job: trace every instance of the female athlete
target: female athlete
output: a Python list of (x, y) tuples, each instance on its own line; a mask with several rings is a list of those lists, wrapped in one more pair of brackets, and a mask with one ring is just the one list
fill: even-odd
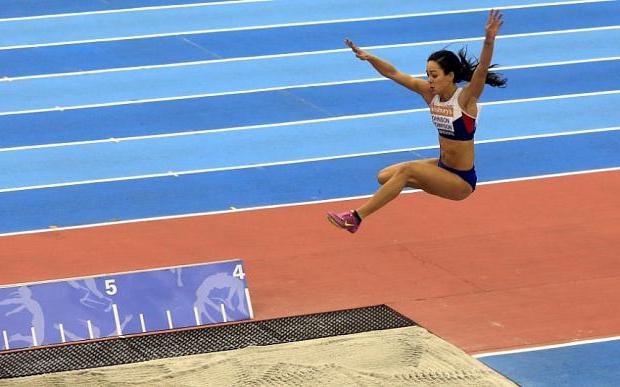
[[(420, 189), (428, 193), (452, 200), (464, 200), (475, 190), (477, 178), (474, 166), (474, 136), (478, 111), (477, 103), (486, 84), (496, 87), (504, 87), (507, 81), (497, 73), (489, 72), (496, 34), (503, 23), (501, 12), (491, 9), (485, 28), (485, 38), (478, 63), (467, 58), (465, 49), (460, 50), (457, 54), (447, 50), (440, 50), (430, 55), (426, 65), (427, 81), (402, 73), (389, 63), (359, 48), (350, 39), (345, 41), (359, 59), (367, 61), (382, 75), (421, 95), (429, 106), (433, 122), (439, 134), (440, 158), (411, 161), (392, 165), (380, 171), (377, 177), (381, 187), (368, 202), (357, 209), (341, 213), (328, 212), (327, 217), (331, 223), (352, 233), (356, 232), (363, 220), (397, 197), (405, 187)], [(461, 88), (456, 85), (462, 81), (470, 82)]]

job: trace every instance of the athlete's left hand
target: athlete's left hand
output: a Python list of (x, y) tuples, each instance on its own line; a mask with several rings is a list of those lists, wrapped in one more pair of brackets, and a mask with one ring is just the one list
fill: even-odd
[(485, 38), (487, 39), (494, 40), (496, 36), (499, 29), (503, 23), (503, 15), (497, 10), (492, 9), (489, 13), (488, 19), (485, 28)]

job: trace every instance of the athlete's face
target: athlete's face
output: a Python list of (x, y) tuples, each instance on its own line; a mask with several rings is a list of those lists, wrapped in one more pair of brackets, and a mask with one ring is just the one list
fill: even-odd
[(427, 75), (430, 89), (433, 94), (441, 94), (446, 91), (451, 89), (453, 86), (454, 75), (452, 72), (445, 74), (443, 70), (436, 61), (427, 61), (426, 71)]

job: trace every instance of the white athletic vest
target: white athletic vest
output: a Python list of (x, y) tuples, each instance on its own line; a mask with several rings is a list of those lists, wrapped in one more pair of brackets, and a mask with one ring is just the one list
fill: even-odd
[(476, 128), (476, 121), (477, 117), (473, 117), (463, 111), (458, 102), (458, 98), (463, 89), (459, 87), (449, 100), (444, 102), (440, 101), (439, 95), (434, 96), (429, 106), (431, 112), (432, 120), (438, 131), (440, 136), (455, 140), (465, 141), (473, 139)]

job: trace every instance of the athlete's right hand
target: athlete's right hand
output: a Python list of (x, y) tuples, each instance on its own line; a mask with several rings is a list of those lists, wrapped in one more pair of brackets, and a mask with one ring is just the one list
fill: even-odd
[(503, 16), (499, 10), (492, 9), (489, 13), (488, 19), (485, 28), (485, 38), (491, 41), (495, 39), (498, 32), (500, 28), (503, 24)]
[(349, 39), (345, 39), (345, 44), (352, 49), (358, 59), (363, 60), (368, 60), (371, 56), (372, 55), (358, 47)]

